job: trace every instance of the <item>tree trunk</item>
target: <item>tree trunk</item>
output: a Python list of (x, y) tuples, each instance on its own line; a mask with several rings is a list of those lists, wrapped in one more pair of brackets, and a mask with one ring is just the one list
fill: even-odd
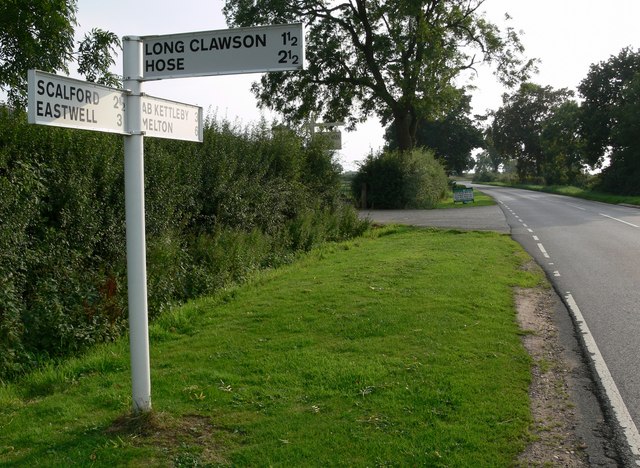
[(402, 152), (410, 150), (414, 148), (416, 143), (417, 121), (415, 113), (412, 109), (403, 109), (394, 113), (394, 120), (398, 149)]

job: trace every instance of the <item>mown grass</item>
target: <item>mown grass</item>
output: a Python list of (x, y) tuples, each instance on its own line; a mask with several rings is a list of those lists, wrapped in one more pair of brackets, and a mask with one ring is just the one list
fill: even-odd
[(424, 230), (386, 226), (365, 239), (319, 248), (292, 265), (256, 276), (249, 284), (173, 310), (150, 327), (154, 413), (139, 419), (127, 415), (131, 404), (127, 341), (123, 340), (97, 348), (85, 356), (29, 375), (20, 382), (0, 387), (0, 463), (18, 466), (490, 466), (510, 466), (528, 441), (530, 420), (528, 396), (531, 362), (521, 343), (515, 317), (512, 287), (531, 287), (543, 281), (542, 275), (522, 269), (527, 254), (507, 236), (491, 233)]
[(519, 188), (556, 194), (563, 195), (611, 204), (627, 204), (640, 206), (640, 196), (627, 196), (610, 194), (586, 189), (573, 186), (550, 186), (530, 184), (508, 184), (500, 182), (482, 182), (482, 184), (500, 186)]

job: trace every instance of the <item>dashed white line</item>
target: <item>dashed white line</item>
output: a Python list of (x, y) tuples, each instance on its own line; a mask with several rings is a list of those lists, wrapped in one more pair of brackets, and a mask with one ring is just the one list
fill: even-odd
[(565, 297), (568, 306), (580, 330), (582, 338), (592, 361), (611, 406), (615, 414), (618, 423), (622, 429), (633, 455), (636, 459), (636, 465), (640, 465), (640, 435), (636, 426), (622, 398), (610, 372), (604, 360), (584, 318), (578, 306), (570, 292), (567, 292)]
[(540, 240), (537, 236), (533, 235), (535, 236), (532, 236), (535, 241), (539, 241)]
[(528, 228), (528, 230), (527, 228), (528, 232), (533, 233), (534, 231), (532, 229)]
[(541, 243), (538, 243), (537, 245), (540, 250), (543, 254), (545, 258), (550, 258), (549, 254), (547, 252), (544, 247)]
[(620, 219), (601, 213), (599, 213), (599, 215), (625, 224), (635, 228), (640, 228), (640, 226), (636, 225)]
[(568, 203), (567, 204), (567, 205), (572, 207), (583, 211), (587, 211), (587, 209), (579, 206)]

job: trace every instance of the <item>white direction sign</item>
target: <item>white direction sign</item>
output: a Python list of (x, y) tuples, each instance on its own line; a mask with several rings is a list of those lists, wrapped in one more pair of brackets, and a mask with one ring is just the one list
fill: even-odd
[(30, 69), (28, 75), (28, 122), (37, 124), (67, 127), (122, 134), (127, 134), (125, 126), (125, 95), (124, 91), (111, 88), (83, 81)]
[(199, 142), (203, 142), (203, 114), (202, 107), (195, 106), (172, 101), (146, 95), (142, 95), (142, 126), (145, 136)]
[[(130, 135), (126, 115), (126, 91), (107, 87), (83, 81), (35, 70), (28, 70), (28, 123), (98, 131)], [(148, 136), (162, 138), (199, 142), (203, 142), (203, 111), (200, 107), (146, 95), (142, 95), (142, 131)]]
[(146, 36), (141, 38), (143, 46), (143, 80), (153, 80), (170, 78), (232, 74), (269, 72), (304, 69), (304, 32), (302, 23), (286, 25), (276, 25), (157, 36)]

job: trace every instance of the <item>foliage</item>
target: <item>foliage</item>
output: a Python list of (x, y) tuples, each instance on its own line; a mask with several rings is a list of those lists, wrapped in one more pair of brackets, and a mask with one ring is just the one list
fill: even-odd
[(274, 466), (413, 466), (496, 467), (517, 466), (517, 455), (529, 443), (531, 418), (528, 395), (532, 363), (522, 345), (514, 310), (513, 287), (533, 287), (545, 281), (541, 271), (522, 268), (528, 257), (510, 237), (493, 233), (441, 231), (395, 227), (373, 231), (370, 236), (318, 249), (283, 269), (254, 276), (250, 283), (172, 310), (150, 326), (152, 349), (152, 396), (156, 412), (140, 421), (125, 417), (131, 406), (127, 340), (101, 346), (81, 358), (43, 369), (0, 389), (0, 456), (8, 466), (265, 466), (265, 461)]
[[(505, 157), (515, 159), (518, 176), (521, 181), (530, 180), (543, 180), (545, 170), (552, 172), (554, 162), (549, 164), (548, 159), (555, 160), (556, 154), (550, 154), (544, 146), (543, 133), (555, 111), (572, 96), (572, 92), (565, 89), (555, 90), (549, 86), (544, 87), (531, 83), (523, 83), (517, 92), (511, 95), (503, 95), (503, 106), (495, 113), (493, 122), (490, 129), (491, 138), (494, 148)], [(564, 114), (565, 120), (558, 118), (553, 123), (556, 127), (562, 124), (567, 124), (566, 119), (574, 114)], [(548, 140), (552, 139), (551, 130)], [(556, 132), (563, 132), (564, 128)]]
[(89, 80), (109, 85), (118, 86), (119, 78), (108, 71), (114, 62), (112, 55), (121, 46), (118, 37), (113, 33), (94, 28), (81, 42), (78, 53), (74, 54), (74, 29), (76, 25), (77, 0), (3, 0), (0, 4), (0, 88), (7, 91), (9, 104), (16, 108), (25, 108), (27, 103), (27, 73), (29, 69), (37, 69), (49, 72), (59, 72), (68, 73), (68, 65), (77, 54), (80, 73)]
[[(115, 135), (27, 125), (24, 113), (0, 107), (0, 318), (0, 378), (18, 374), (47, 358), (69, 355), (120, 335), (126, 324), (126, 278), (122, 138)], [(297, 250), (305, 250), (326, 240), (340, 240), (362, 232), (365, 226), (353, 210), (340, 204), (340, 183), (332, 155), (319, 147), (304, 147), (300, 138), (292, 132), (272, 132), (265, 123), (244, 130), (210, 119), (206, 126), (204, 143), (198, 144), (148, 138), (145, 142), (145, 159), (148, 280), (150, 316), (155, 317), (168, 306), (245, 279), (252, 271), (286, 263)]]
[[(416, 146), (431, 149), (435, 152), (436, 158), (442, 161), (449, 175), (455, 174), (459, 175), (473, 167), (474, 162), (470, 152), (476, 148), (480, 148), (485, 145), (482, 132), (469, 117), (470, 109), (470, 96), (464, 94), (459, 103), (445, 116), (441, 119), (429, 120), (420, 118), (416, 135)], [(385, 136), (389, 149), (398, 149), (394, 123), (387, 128)]]
[(109, 71), (110, 67), (115, 64), (114, 55), (117, 55), (117, 50), (122, 48), (121, 43), (118, 37), (115, 33), (103, 30), (98, 28), (94, 28), (87, 34), (79, 44), (78, 53), (78, 72), (86, 77), (87, 81), (100, 83), (100, 84), (113, 87), (120, 87), (121, 81), (119, 77)]
[(378, 209), (391, 208), (434, 208), (439, 201), (446, 196), (448, 185), (448, 180), (443, 167), (433, 156), (433, 152), (419, 149), (408, 152), (390, 151), (382, 152), (376, 155), (371, 154), (362, 164), (352, 182), (352, 191), (355, 198), (360, 199), (361, 192), (365, 186), (366, 194), (366, 205), (362, 208), (374, 208)]
[(0, 4), (0, 88), (8, 92), (9, 104), (22, 107), (26, 105), (27, 71), (36, 68), (47, 72), (67, 71), (67, 65), (70, 59), (74, 44), (73, 37), (74, 33), (76, 6), (76, 0), (3, 0)]
[(640, 80), (640, 50), (634, 51), (630, 48), (625, 48), (617, 56), (613, 56), (607, 61), (592, 65), (586, 78), (580, 83), (579, 92), (584, 99), (580, 116), (581, 132), (585, 142), (585, 157), (591, 166), (602, 167), (606, 157), (610, 159), (610, 164), (601, 175), (602, 189), (621, 194), (640, 194), (640, 188), (637, 183), (640, 172), (640, 151), (637, 138), (640, 119), (640, 107), (638, 103)]
[(267, 74), (252, 89), (262, 104), (280, 111), (292, 121), (303, 122), (312, 113), (322, 116), (327, 121), (348, 121), (352, 127), (375, 112), (385, 122), (394, 120), (400, 150), (414, 147), (418, 118), (433, 119), (446, 114), (459, 97), (454, 81), (481, 63), (497, 64), (497, 74), (504, 82), (512, 84), (527, 75), (533, 64), (520, 58), (523, 48), (516, 33), (509, 27), (504, 33), (478, 13), (484, 0), (388, 0), (381, 2), (368, 2), (353, 0), (337, 3), (314, 0), (300, 0), (289, 2), (278, 0), (262, 0), (255, 2), (240, 0), (227, 0), (224, 10), (228, 23), (234, 26), (303, 22), (306, 26), (305, 48), (309, 67), (304, 72)]
[(541, 138), (541, 144), (544, 156), (542, 171), (545, 183), (549, 185), (582, 185), (586, 182), (584, 158), (584, 142), (579, 133), (579, 123), (580, 107), (575, 101), (565, 101), (553, 110), (552, 114), (544, 123)]

